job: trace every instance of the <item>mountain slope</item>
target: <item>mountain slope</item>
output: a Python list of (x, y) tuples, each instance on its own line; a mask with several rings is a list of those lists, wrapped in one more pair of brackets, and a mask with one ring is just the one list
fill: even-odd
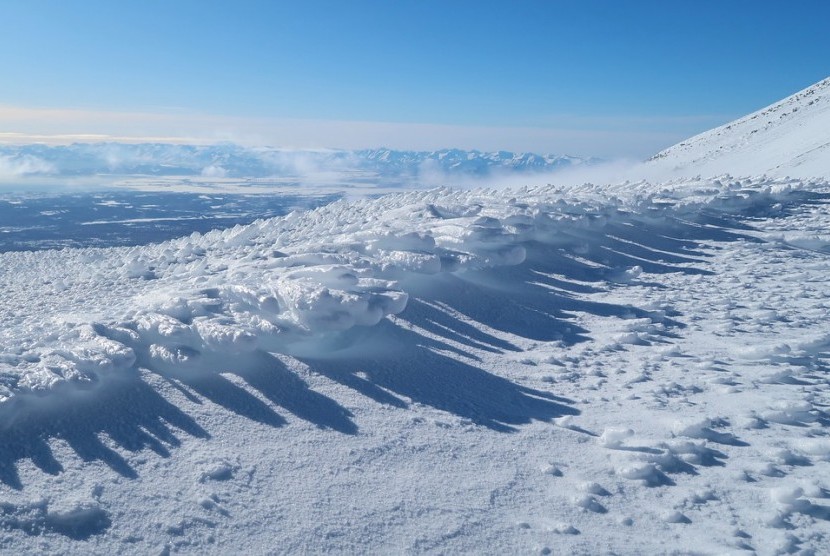
[(0, 553), (247, 554), (294, 553), (658, 553), (696, 550), (702, 553), (829, 553), (830, 471), (827, 310), (830, 305), (828, 183), (765, 179), (691, 180), (671, 184), (409, 192), (355, 202), (338, 201), (315, 210), (143, 247), (0, 253)]
[(659, 169), (679, 175), (714, 175), (728, 173), (734, 175), (756, 175), (764, 173), (772, 176), (815, 177), (830, 175), (830, 77), (770, 106), (744, 117), (686, 140), (655, 155), (647, 164), (651, 170)]

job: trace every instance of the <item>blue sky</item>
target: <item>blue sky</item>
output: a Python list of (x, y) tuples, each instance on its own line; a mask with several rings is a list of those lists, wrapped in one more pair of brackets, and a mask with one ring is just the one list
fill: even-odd
[(830, 42), (826, 37), (830, 5), (826, 0), (781, 2), (757, 0), (633, 1), (614, 0), (478, 2), (442, 0), (394, 1), (198, 1), (0, 0), (0, 106), (0, 132), (23, 138), (58, 134), (212, 140), (327, 147), (391, 146), (401, 148), (454, 147), (540, 151), (607, 156), (647, 156), (655, 150), (766, 105), (830, 75)]

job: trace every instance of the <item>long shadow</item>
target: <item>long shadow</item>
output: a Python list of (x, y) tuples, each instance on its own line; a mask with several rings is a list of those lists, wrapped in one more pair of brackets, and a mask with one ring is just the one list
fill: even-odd
[[(561, 342), (567, 346), (590, 340), (589, 331), (575, 324), (574, 313), (623, 318), (647, 318), (663, 325), (654, 333), (669, 337), (684, 326), (674, 315), (627, 305), (584, 300), (584, 295), (605, 290), (609, 282), (638, 281), (636, 273), (621, 276), (626, 269), (637, 266), (650, 273), (708, 274), (700, 263), (708, 257), (702, 245), (710, 241), (763, 241), (752, 235), (752, 214), (769, 216), (769, 205), (759, 200), (756, 207), (714, 211), (706, 210), (677, 217), (656, 213), (632, 215), (580, 231), (575, 227), (546, 243), (526, 241), (527, 259), (522, 265), (439, 276), (404, 284), (412, 299), (397, 324), (387, 319), (370, 330), (354, 330), (344, 334), (346, 349), (325, 357), (301, 357), (313, 370), (382, 404), (405, 408), (412, 402), (432, 406), (497, 431), (510, 432), (525, 424), (579, 413), (571, 401), (544, 391), (529, 388), (484, 369), (477, 352), (503, 353), (520, 351), (518, 339)], [(49, 445), (52, 439), (64, 440), (83, 461), (101, 461), (121, 476), (131, 478), (138, 474), (121, 453), (148, 449), (168, 458), (183, 434), (206, 439), (211, 435), (181, 408), (171, 404), (134, 369), (131, 374), (98, 386), (94, 391), (63, 396), (58, 404), (31, 404), (0, 431), (0, 482), (15, 490), (24, 488), (17, 467), (26, 458), (47, 475), (64, 471)], [(198, 374), (157, 369), (142, 346), (132, 346), (138, 353), (138, 367), (158, 374), (178, 388), (195, 405), (206, 399), (234, 413), (266, 426), (281, 427), (288, 422), (274, 406), (319, 427), (345, 434), (357, 434), (358, 428), (347, 408), (313, 389), (278, 358), (261, 351), (246, 355), (206, 354)], [(827, 204), (829, 196), (802, 194), (793, 196), (776, 209), (783, 217), (800, 204)], [(727, 436), (709, 439), (724, 444), (741, 445)], [(368, 347), (384, 346), (385, 353), (367, 352)]]
[(334, 358), (302, 358), (312, 369), (381, 403), (386, 403), (390, 396), (396, 400), (396, 405), (408, 404), (407, 400), (446, 411), (497, 431), (512, 432), (519, 426), (535, 420), (546, 421), (562, 416), (579, 414), (570, 401), (547, 392), (525, 387), (480, 368), (441, 353), (443, 344), (411, 330), (398, 326), (387, 320), (373, 328), (370, 340), (376, 345), (382, 344), (394, 357), (361, 356), (359, 346)]
[(200, 366), (197, 370), (177, 369), (173, 367), (161, 367), (149, 356), (148, 347), (143, 345), (133, 345), (139, 366), (171, 379), (185, 390), (191, 390), (225, 409), (262, 424), (277, 427), (286, 425), (288, 421), (271, 407), (246, 389), (226, 378), (223, 374), (235, 375), (273, 404), (285, 409), (297, 417), (310, 422), (323, 429), (330, 429), (348, 434), (355, 434), (358, 430), (349, 412), (334, 400), (309, 388), (308, 384), (288, 368), (275, 356), (260, 350), (247, 353), (232, 354), (217, 352), (199, 353)]
[[(353, 333), (361, 339), (350, 348), (325, 357), (304, 357), (304, 361), (314, 370), (381, 403), (403, 407), (412, 402), (429, 405), (499, 431), (510, 431), (527, 422), (578, 413), (569, 403), (546, 392), (530, 389), (481, 369), (475, 350), (499, 353), (520, 351), (510, 338), (487, 331), (498, 331), (515, 337), (539, 341), (556, 341), (569, 345), (589, 340), (589, 331), (575, 324), (573, 313), (586, 313), (604, 317), (643, 318), (662, 325), (654, 333), (670, 339), (686, 326), (671, 313), (645, 310), (630, 304), (603, 303), (585, 299), (580, 295), (605, 289), (621, 270), (635, 265), (650, 273), (712, 274), (700, 265), (708, 256), (701, 246), (708, 241), (761, 241), (745, 232), (752, 227), (737, 225), (731, 215), (702, 213), (685, 218), (632, 216), (628, 221), (616, 222), (599, 229), (576, 232), (559, 243), (526, 242), (527, 260), (521, 265), (433, 277), (426, 285), (417, 279), (403, 285), (413, 298), (399, 318), (410, 326), (398, 326), (386, 320), (369, 332)], [(374, 353), (361, 353), (361, 345), (385, 345), (390, 356)]]
[[(433, 279), (427, 301), (440, 304), (454, 314), (439, 310), (416, 299), (403, 314), (419, 327), (450, 340), (457, 340), (462, 335), (460, 342), (474, 348), (486, 343), (488, 351), (521, 351), (510, 341), (479, 330), (482, 324), (491, 329), (538, 341), (561, 341), (571, 344), (588, 341), (587, 331), (573, 322), (573, 316), (566, 314), (566, 305), (578, 303), (565, 295), (558, 296), (539, 284), (540, 279), (527, 264), (516, 267), (505, 267), (478, 272), (469, 272), (459, 276), (446, 274)], [(442, 327), (435, 327), (434, 323), (441, 323)]]
[[(508, 351), (519, 352), (520, 348), (503, 339), (488, 333), (466, 322), (460, 320), (440, 306), (436, 306), (435, 302), (446, 304), (448, 288), (442, 288), (445, 295), (431, 296), (430, 303), (418, 298), (412, 299), (407, 308), (407, 313), (411, 315), (416, 313), (420, 315), (419, 324), (425, 330), (477, 349), (497, 353)], [(458, 354), (475, 357), (459, 350)], [(456, 278), (450, 278), (444, 282), (454, 282)], [(446, 349), (454, 350), (449, 345)]]
[(308, 421), (323, 429), (331, 429), (346, 434), (356, 434), (359, 428), (352, 420), (352, 414), (346, 409), (332, 399), (310, 389), (304, 381), (273, 355), (259, 351), (251, 354), (246, 358), (238, 373), (243, 380), (275, 404), (286, 409), (298, 418)]
[[(82, 461), (100, 461), (122, 477), (137, 478), (137, 471), (119, 451), (137, 452), (147, 449), (166, 459), (181, 442), (179, 434), (208, 439), (212, 436), (181, 408), (167, 400), (134, 369), (129, 375), (110, 379), (87, 391), (67, 391), (64, 396), (50, 399), (48, 404), (30, 400), (0, 431), (0, 483), (17, 490), (24, 488), (18, 469), (20, 460), (29, 460), (44, 473), (57, 475), (65, 471), (49, 444), (54, 440), (63, 440)], [(321, 428), (334, 430), (346, 434), (355, 434), (358, 430), (349, 412), (335, 401), (309, 388), (305, 382), (274, 356), (263, 352), (255, 352), (242, 356), (214, 355), (210, 368), (199, 373), (164, 376), (194, 403), (201, 403), (200, 396), (252, 421), (275, 427), (282, 427), (288, 422), (270, 406), (220, 373), (233, 374), (272, 403)], [(148, 364), (145, 369), (155, 372)]]
[(593, 267), (565, 256), (559, 248), (537, 243), (527, 243), (528, 260), (522, 265), (436, 277), (431, 283), (429, 291), (419, 292), (413, 287), (414, 293), (427, 298), (427, 303), (418, 298), (411, 301), (403, 316), (420, 328), (446, 340), (492, 352), (520, 351), (511, 341), (482, 331), (482, 326), (518, 337), (538, 341), (556, 341), (569, 345), (589, 341), (589, 331), (575, 323), (574, 313), (587, 313), (605, 317), (632, 318), (647, 318), (664, 326), (663, 337), (674, 337), (673, 329), (684, 328), (684, 324), (663, 313), (645, 310), (629, 304), (615, 304), (586, 300), (561, 287), (563, 280), (552, 275), (567, 276), (574, 267), (582, 281), (604, 282), (607, 274), (603, 268)]
[(16, 462), (29, 458), (39, 469), (48, 474), (56, 475), (63, 471), (63, 467), (56, 459), (49, 445), (51, 439), (63, 439), (84, 462), (101, 461), (122, 477), (137, 478), (137, 472), (118, 451), (106, 445), (99, 436), (106, 435), (116, 447), (131, 452), (149, 449), (162, 457), (169, 457), (170, 449), (180, 444), (177, 430), (198, 438), (210, 438), (209, 434), (182, 410), (169, 402), (137, 375), (114, 379), (90, 392), (79, 392), (66, 396), (57, 403), (43, 404), (30, 404), (7, 426), (0, 429), (0, 482), (14, 489), (23, 489)]
[[(111, 379), (89, 391), (66, 392), (64, 396), (46, 403), (28, 403), (0, 432), (0, 482), (18, 491), (24, 488), (17, 467), (19, 461), (28, 459), (43, 472), (55, 476), (64, 470), (48, 443), (57, 439), (65, 441), (76, 455), (85, 462), (100, 461), (125, 478), (137, 478), (137, 472), (118, 451), (122, 450), (135, 453), (148, 448), (164, 459), (181, 443), (178, 435), (183, 433), (198, 438), (210, 439), (210, 434), (182, 409), (171, 403), (135, 371), (128, 376)], [(218, 373), (226, 372), (235, 374), (273, 403), (318, 426), (347, 434), (354, 434), (358, 431), (348, 411), (331, 399), (310, 389), (306, 383), (269, 353), (258, 352), (242, 357), (216, 356), (213, 367), (205, 372), (167, 379), (239, 415), (260, 423), (275, 427), (284, 426), (287, 421), (264, 402)], [(111, 442), (106, 444), (101, 437), (107, 436)]]
[[(268, 405), (252, 394), (211, 369), (207, 372), (191, 375), (185, 375), (175, 378), (179, 383), (188, 387), (198, 394), (218, 405), (239, 415), (256, 422), (274, 427), (281, 427), (288, 423), (286, 419), (277, 413)], [(217, 371), (226, 370), (221, 367), (216, 367)]]

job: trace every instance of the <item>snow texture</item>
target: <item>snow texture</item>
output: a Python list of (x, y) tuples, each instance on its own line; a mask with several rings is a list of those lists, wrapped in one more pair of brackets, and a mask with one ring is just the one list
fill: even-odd
[[(383, 498), (422, 505), (448, 486), (438, 468), (456, 469), (440, 452), (460, 450), (470, 466), (497, 457), (480, 479), (453, 470), (460, 489), (450, 537), (439, 535), (436, 518), (411, 519), (372, 496), (335, 538), (307, 531), (319, 493), (302, 494), (307, 477), (277, 481), (296, 496), (303, 518), (279, 534), (295, 550), (348, 550), (364, 543), (376, 548), (485, 550), (554, 545), (578, 552), (595, 552), (607, 543), (633, 551), (654, 551), (655, 527), (687, 527), (709, 552), (760, 546), (827, 548), (822, 538), (830, 451), (825, 431), (823, 374), (830, 342), (824, 329), (828, 292), (823, 277), (830, 267), (825, 210), (830, 186), (821, 180), (727, 179), (600, 187), (408, 192), (357, 202), (339, 201), (315, 210), (140, 247), (8, 253), (0, 255), (0, 285), (3, 289), (0, 417), (6, 451), (0, 462), (0, 480), (10, 489), (0, 517), (10, 547), (22, 548), (33, 535), (60, 551), (79, 541), (104, 550), (115, 537), (141, 551), (163, 545), (184, 551), (228, 551), (245, 534), (249, 551), (264, 551), (275, 533), (260, 527), (270, 482), (293, 467), (258, 468), (272, 459), (243, 439), (256, 433), (256, 447), (286, 442), (301, 460), (346, 448), (319, 428), (360, 440), (346, 462), (331, 461), (329, 473), (352, 465), (385, 486)], [(73, 472), (93, 495), (34, 476), (69, 473), (54, 457), (66, 451), (49, 439), (62, 439), (83, 461), (98, 462), (95, 473)], [(185, 465), (194, 472), (193, 507), (180, 517), (184, 498), (153, 493), (147, 481), (179, 481)], [(125, 489), (108, 483), (106, 469), (135, 481), (129, 488), (138, 501), (124, 505)], [(283, 407), (313, 428), (295, 425), (292, 437), (279, 432), (287, 423), (271, 407)], [(322, 481), (337, 489), (335, 508), (361, 484)], [(465, 516), (483, 493), (488, 488), (495, 507)], [(149, 467), (146, 450), (171, 458), (158, 472)], [(332, 528), (345, 514), (333, 509), (316, 517)], [(637, 541), (623, 541), (619, 528), (649, 531)], [(769, 501), (768, 513), (748, 513), (756, 496)], [(427, 498), (406, 492), (415, 472)], [(650, 492), (685, 485), (656, 504)], [(361, 531), (399, 517), (403, 521), (387, 530)], [(165, 524), (157, 529), (149, 513), (154, 506)], [(216, 420), (225, 411), (234, 417), (222, 428)], [(744, 533), (735, 537), (723, 524), (730, 521)], [(139, 528), (115, 516), (133, 514)], [(220, 440), (228, 449), (198, 448)], [(503, 519), (522, 524), (507, 532)], [(243, 487), (256, 474), (257, 488)], [(52, 485), (49, 496), (35, 485)]]
[(781, 177), (790, 176), (806, 178), (826, 175), (830, 153), (830, 138), (827, 131), (830, 127), (830, 77), (781, 101), (749, 115), (691, 138), (657, 154), (649, 162), (645, 171), (661, 170), (683, 175), (717, 175), (727, 173), (734, 175), (757, 175), (764, 174)]
[[(334, 203), (316, 210), (158, 244), (124, 249), (89, 249), (1, 254), (0, 286), (5, 290), (1, 345), (14, 347), (0, 352), (0, 416), (10, 415), (25, 405), (71, 389), (91, 390), (111, 376), (129, 372), (137, 364), (173, 374), (206, 372), (218, 356), (263, 351), (289, 354), (315, 353), (337, 343), (340, 334), (352, 328), (377, 325), (384, 317), (404, 311), (409, 295), (406, 286), (428, 287), (432, 276), (524, 263), (529, 243), (575, 249), (586, 243), (592, 235), (605, 235), (609, 227), (691, 217), (704, 211), (769, 210), (803, 192), (800, 181), (673, 182), (657, 190), (647, 183), (630, 184), (611, 197), (612, 189), (589, 186), (565, 191), (552, 186), (523, 190), (429, 191), (394, 195), (371, 201)], [(622, 344), (643, 343), (651, 326), (646, 318), (641, 329), (633, 329), (616, 338)], [(634, 281), (643, 269), (637, 265), (612, 277), (619, 282)], [(44, 323), (44, 308), (51, 317)]]

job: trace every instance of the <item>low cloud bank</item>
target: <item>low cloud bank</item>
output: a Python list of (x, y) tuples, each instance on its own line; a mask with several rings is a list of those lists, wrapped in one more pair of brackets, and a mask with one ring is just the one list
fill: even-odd
[(35, 156), (25, 154), (19, 155), (4, 155), (0, 154), (0, 178), (15, 178), (30, 175), (55, 173), (56, 169), (52, 164), (47, 161)]
[(112, 176), (146, 176), (162, 178), (197, 178), (207, 180), (250, 180), (291, 179), (301, 184), (305, 181), (354, 182), (391, 186), (423, 187), (453, 185), (461, 187), (491, 183), (505, 185), (535, 183), (545, 183), (538, 178), (554, 171), (598, 164), (596, 159), (526, 153), (468, 151), (457, 149), (446, 149), (435, 151), (401, 151), (383, 148), (354, 151), (325, 149), (311, 150), (294, 150), (263, 147), (245, 147), (230, 143), (215, 145), (186, 145), (163, 143), (130, 144), (122, 143), (89, 143), (65, 145), (46, 145), (0, 146), (0, 177), (17, 178), (32, 174), (70, 179), (98, 178)]

